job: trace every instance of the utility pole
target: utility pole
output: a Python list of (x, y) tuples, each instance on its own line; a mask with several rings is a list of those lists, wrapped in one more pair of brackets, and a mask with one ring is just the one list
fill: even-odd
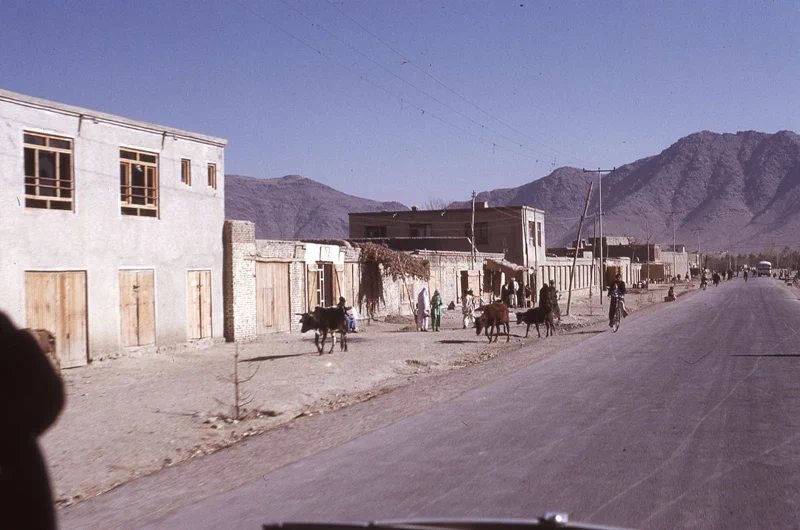
[(593, 217), (593, 231), (592, 246), (593, 264), (590, 271), (589, 294), (589, 299), (590, 309), (592, 306), (592, 298), (594, 277), (595, 271), (594, 260), (595, 247), (597, 240), (597, 217), (596, 212)]
[(599, 253), (600, 269), (599, 287), (600, 293), (600, 304), (602, 307), (603, 293), (604, 288), (605, 272), (603, 262), (603, 233), (602, 218), (603, 214), (602, 209), (602, 174), (614, 172), (616, 168), (609, 170), (603, 170), (598, 167), (597, 170), (589, 170), (583, 169), (583, 172), (597, 172), (598, 176), (599, 212), (598, 211), (599, 219), (599, 227), (600, 249)]
[(471, 224), (471, 236), (470, 240), (471, 244), (471, 269), (475, 269), (476, 256), (475, 237), (475, 206), (476, 194), (474, 190), (472, 192), (472, 201)]
[(650, 242), (649, 225), (647, 221), (645, 221), (646, 239), (646, 278), (648, 285), (650, 282), (650, 272), (649, 268), (650, 250)]
[(676, 264), (677, 249), (676, 248), (676, 233), (675, 224), (674, 211), (672, 211), (673, 237), (673, 243), (672, 247), (673, 255), (673, 266), (672, 277), (675, 278), (677, 273)]
[(568, 298), (567, 302), (566, 315), (570, 315), (571, 300), (575, 269), (577, 260), (578, 248), (580, 245), (583, 223), (588, 210), (593, 186), (593, 182), (590, 182), (590, 184), (586, 199), (584, 211), (580, 219), (574, 257), (571, 269), (569, 284)]

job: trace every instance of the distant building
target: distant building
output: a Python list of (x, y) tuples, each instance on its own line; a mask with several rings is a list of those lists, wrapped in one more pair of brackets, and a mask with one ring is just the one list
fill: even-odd
[[(475, 244), (477, 252), (502, 253), (510, 262), (530, 268), (534, 268), (545, 261), (545, 211), (525, 206), (505, 207), (490, 207), (487, 202), (476, 203), (475, 216)], [(349, 213), (349, 239), (380, 239), (411, 238), (419, 239), (438, 238), (452, 239), (452, 250), (463, 250), (465, 239), (468, 245), (472, 235), (471, 228), (472, 209), (419, 210), (413, 209), (406, 211)], [(438, 240), (437, 250), (449, 250), (447, 240)]]
[(224, 220), (224, 140), (0, 90), (0, 198), (0, 238), (4, 242), (0, 257), (0, 273), (3, 279), (0, 306), (20, 326), (49, 329), (56, 337), (56, 352), (63, 366), (77, 366), (99, 358), (125, 352), (156, 350), (186, 343), (208, 343), (222, 337), (222, 232)]

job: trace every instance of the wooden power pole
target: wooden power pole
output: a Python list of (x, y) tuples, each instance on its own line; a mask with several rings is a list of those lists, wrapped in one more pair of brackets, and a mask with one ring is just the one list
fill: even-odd
[(475, 235), (475, 206), (476, 194), (474, 190), (472, 192), (472, 200), (471, 223), (471, 236), (470, 240), (471, 244), (471, 267), (474, 271), (475, 267), (476, 258)]
[(599, 168), (596, 170), (589, 170), (583, 169), (583, 172), (596, 172), (598, 175), (598, 182), (599, 204), (598, 210), (599, 220), (599, 233), (600, 247), (599, 252), (600, 270), (599, 285), (600, 305), (602, 306), (605, 277), (605, 271), (603, 261), (603, 236), (602, 187), (602, 174), (613, 172), (616, 168), (609, 170), (603, 170)]
[(578, 250), (581, 240), (582, 228), (586, 214), (587, 216), (588, 209), (593, 187), (593, 182), (590, 182), (589, 191), (588, 189), (584, 210), (580, 219), (576, 242), (575, 253), (572, 264), (569, 285), (568, 298), (567, 302), (566, 315), (570, 315), (571, 300)]

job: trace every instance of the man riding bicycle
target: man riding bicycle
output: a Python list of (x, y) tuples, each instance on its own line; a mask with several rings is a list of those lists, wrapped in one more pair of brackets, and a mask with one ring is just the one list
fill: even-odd
[[(626, 287), (625, 283), (622, 279), (620, 271), (616, 273), (615, 279), (608, 287), (608, 291), (610, 303), (609, 318), (609, 327), (613, 327), (614, 317), (616, 310), (617, 298), (622, 305), (623, 318), (628, 315), (624, 305), (624, 296), (626, 292)], [(619, 295), (615, 297), (615, 291)]]

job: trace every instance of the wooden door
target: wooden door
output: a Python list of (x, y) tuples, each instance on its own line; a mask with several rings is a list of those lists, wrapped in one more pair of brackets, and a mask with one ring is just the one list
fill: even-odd
[(358, 305), (359, 287), (360, 280), (359, 267), (359, 263), (345, 263), (344, 270), (343, 293), (340, 295), (345, 297), (348, 306), (354, 306)]
[(188, 334), (189, 340), (196, 340), (211, 337), (212, 330), (211, 299), (211, 272), (206, 270), (201, 271), (189, 271), (188, 276), (188, 289), (187, 287), (189, 312), (188, 317)]
[(277, 332), (290, 332), (291, 309), (290, 304), (290, 280), (288, 263), (259, 263), (257, 265), (256, 279), (257, 299), (257, 333), (261, 334)]
[(70, 271), (66, 272), (26, 272), (26, 326), (33, 329), (45, 329), (54, 334), (56, 342), (56, 353), (63, 368), (85, 365), (88, 360), (87, 308), (86, 277), (85, 271)]
[(154, 270), (122, 270), (119, 277), (120, 287), (121, 342), (123, 347), (145, 346), (155, 344), (155, 313)]

